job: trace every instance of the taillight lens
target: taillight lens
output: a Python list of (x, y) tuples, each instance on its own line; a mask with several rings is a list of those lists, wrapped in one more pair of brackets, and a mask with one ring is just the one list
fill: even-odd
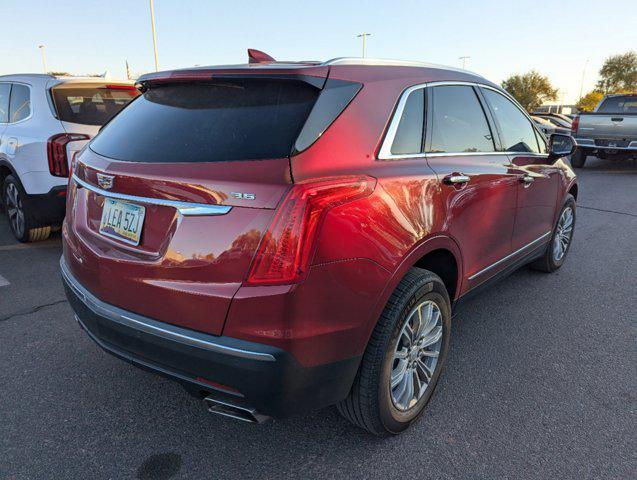
[(313, 182), (295, 184), (287, 194), (278, 209), (258, 248), (246, 281), (247, 285), (268, 285), (298, 283), (305, 278), (314, 250), (315, 241), (321, 222), (328, 210), (369, 195), (374, 191), (376, 179), (366, 176), (342, 177)]
[(576, 116), (573, 120), (571, 126), (571, 131), (572, 135), (575, 135), (577, 132), (579, 124), (579, 116)]
[(60, 134), (54, 135), (48, 139), (47, 151), (50, 174), (57, 177), (69, 177), (69, 165), (67, 155), (67, 145), (69, 142), (81, 140), (88, 140), (90, 137), (84, 134), (75, 134), (64, 133)]

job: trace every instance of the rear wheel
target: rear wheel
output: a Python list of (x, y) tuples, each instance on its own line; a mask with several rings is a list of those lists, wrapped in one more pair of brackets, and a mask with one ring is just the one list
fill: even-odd
[(571, 158), (571, 165), (576, 168), (583, 168), (585, 164), (588, 155), (587, 155), (586, 151), (583, 150), (578, 148), (572, 155)]
[(25, 193), (20, 184), (12, 175), (8, 175), (3, 184), (3, 201), (11, 230), (16, 239), (22, 242), (32, 242), (44, 240), (49, 237), (51, 230), (50, 226), (42, 226), (38, 227), (34, 225), (31, 215), (25, 204)]
[(397, 434), (408, 428), (422, 413), (435, 389), (446, 358), (449, 345), (451, 309), (448, 295), (442, 280), (430, 271), (412, 267), (394, 291), (371, 337), (349, 396), (337, 405), (339, 412), (354, 424), (378, 436)]

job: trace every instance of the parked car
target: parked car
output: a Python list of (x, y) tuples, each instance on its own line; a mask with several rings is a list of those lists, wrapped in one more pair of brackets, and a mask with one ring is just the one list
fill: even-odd
[(537, 126), (547, 138), (556, 132), (556, 127), (552, 123), (545, 119), (534, 115), (531, 115), (532, 120), (536, 123)]
[(549, 145), (526, 113), (505, 91), (485, 78), (462, 70), (419, 63), (345, 58), (322, 62), (276, 62), (264, 54), (252, 54), (250, 66), (211, 67), (163, 72), (140, 77), (138, 86), (143, 93), (110, 122), (76, 158), (69, 186), (61, 266), (67, 297), (83, 330), (103, 349), (133, 364), (178, 380), (194, 395), (204, 399), (211, 412), (254, 422), (336, 404), (342, 416), (376, 435), (398, 434), (419, 417), (434, 391), (449, 351), (451, 309), (486, 285), (527, 263), (546, 273), (559, 269), (569, 252), (575, 222), (576, 178), (565, 157), (575, 148), (571, 136), (553, 135)]
[(29, 74), (0, 76), (0, 175), (1, 199), (8, 217), (10, 227), (15, 237), (22, 242), (42, 240), (48, 237), (52, 227), (60, 226), (64, 217), (69, 160), (73, 154), (81, 149), (98, 131), (100, 127), (134, 98), (138, 93), (132, 82), (109, 81), (104, 79), (59, 77), (48, 75)]
[(587, 156), (592, 155), (605, 159), (614, 159), (637, 158), (637, 94), (619, 94), (615, 95), (608, 95), (603, 98), (593, 112), (581, 112), (574, 120), (572, 126), (572, 134), (578, 144), (578, 148), (571, 160), (573, 166), (579, 168), (584, 167)]
[(560, 128), (564, 128), (570, 130), (572, 125), (572, 120), (567, 116), (562, 114), (550, 113), (532, 113), (531, 116), (536, 116), (548, 121), (556, 127)]
[(547, 138), (551, 135), (557, 133), (564, 135), (570, 135), (570, 128), (566, 128), (557, 125), (553, 122), (550, 119), (534, 115), (530, 115), (537, 125)]

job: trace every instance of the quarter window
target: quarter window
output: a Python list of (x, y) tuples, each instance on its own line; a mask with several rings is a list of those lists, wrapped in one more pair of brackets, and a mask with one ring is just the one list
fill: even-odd
[(432, 122), (430, 152), (434, 153), (443, 152), (448, 153), (471, 152), (493, 152), (495, 148), (491, 131), (481, 105), (475, 91), (469, 86), (457, 86), (441, 86), (432, 88)]
[(7, 123), (9, 114), (9, 99), (11, 87), (11, 83), (0, 83), (0, 123)]
[(407, 99), (391, 148), (391, 154), (396, 155), (401, 155), (418, 154), (422, 152), (422, 148), (424, 121), (424, 89), (420, 88), (412, 92)]
[(489, 89), (482, 89), (484, 94), (492, 109), (500, 129), (504, 150), (512, 152), (526, 152), (539, 153), (538, 141), (533, 127), (530, 121), (517, 106), (501, 94)]
[(26, 119), (30, 114), (30, 90), (27, 86), (18, 84), (13, 84), (10, 101), (9, 114), (9, 123), (17, 122)]

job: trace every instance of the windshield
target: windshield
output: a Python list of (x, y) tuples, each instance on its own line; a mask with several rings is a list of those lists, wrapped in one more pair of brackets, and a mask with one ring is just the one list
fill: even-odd
[(145, 92), (101, 131), (89, 147), (99, 154), (119, 160), (143, 162), (203, 162), (281, 158), (289, 156), (296, 140), (319, 94), (318, 89), (304, 82), (289, 80), (251, 79), (236, 79), (211, 82), (158, 85)]
[(627, 95), (623, 96), (615, 96), (604, 99), (596, 111), (602, 113), (615, 113), (619, 114), (626, 113), (637, 113), (637, 96), (633, 95)]

